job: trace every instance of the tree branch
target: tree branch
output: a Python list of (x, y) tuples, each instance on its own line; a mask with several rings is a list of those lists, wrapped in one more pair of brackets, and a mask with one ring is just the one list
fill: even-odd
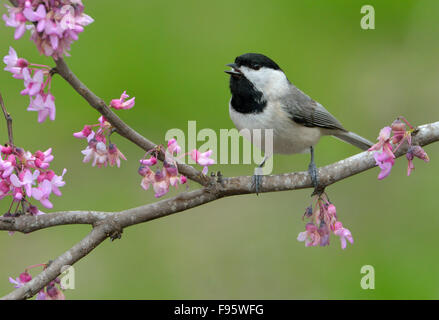
[(46, 269), (35, 277), (24, 286), (15, 290), (2, 298), (4, 300), (9, 300), (28, 299), (35, 295), (51, 281), (61, 274), (61, 268), (67, 265), (71, 265), (86, 255), (108, 237), (109, 224), (102, 224), (95, 228), (82, 240), (51, 263)]
[[(228, 178), (224, 177), (220, 180), (206, 187), (192, 191), (181, 193), (174, 197), (138, 207), (118, 212), (79, 211), (57, 212), (39, 216), (0, 217), (0, 230), (15, 231), (27, 233), (54, 226), (70, 224), (89, 224), (93, 225), (110, 217), (122, 228), (162, 217), (192, 208), (223, 197), (254, 193), (251, 176), (239, 176)], [(322, 185), (327, 186), (372, 168), (376, 166), (372, 153), (366, 151), (318, 169), (319, 179)], [(308, 171), (263, 176), (260, 193), (301, 189), (313, 187)], [(419, 126), (413, 135), (413, 144), (424, 146), (439, 140), (439, 122)], [(399, 157), (405, 154), (408, 146), (401, 146), (394, 156)]]
[[(115, 238), (121, 233), (123, 228), (156, 219), (192, 208), (224, 197), (236, 195), (254, 193), (252, 186), (252, 176), (238, 176), (240, 177), (223, 178), (222, 181), (197, 190), (182, 193), (174, 197), (146, 205), (118, 212), (109, 213), (101, 212), (59, 212), (36, 217), (24, 216), (16, 218), (0, 218), (0, 230), (28, 232), (51, 226), (69, 224), (93, 224), (93, 230), (81, 241), (51, 263), (49, 267), (44, 270), (31, 281), (1, 299), (23, 299), (30, 298), (61, 273), (61, 268), (66, 265), (72, 265), (92, 251), (98, 245), (108, 237)], [(376, 166), (372, 153), (364, 152), (319, 169), (319, 178), (322, 184), (327, 186)], [(264, 176), (261, 192), (269, 192), (300, 189), (313, 187), (309, 174), (305, 171), (278, 175)], [(424, 146), (439, 140), (439, 122), (419, 126), (413, 135), (413, 144)], [(395, 155), (399, 157), (405, 154), (407, 146), (400, 148)]]

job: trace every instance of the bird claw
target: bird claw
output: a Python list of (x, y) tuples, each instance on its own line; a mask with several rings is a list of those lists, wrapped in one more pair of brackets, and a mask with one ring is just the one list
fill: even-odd
[(320, 185), (318, 175), (318, 170), (314, 162), (312, 162), (309, 164), (308, 171), (309, 173), (312, 181), (313, 187), (314, 185), (314, 190), (311, 196), (317, 195), (321, 195), (324, 191), (325, 187), (326, 186)]
[(252, 180), (252, 187), (255, 191), (256, 195), (258, 195), (261, 189), (262, 184), (263, 170), (262, 168), (263, 164), (263, 162), (261, 165), (255, 168), (254, 173)]
[(252, 187), (255, 191), (256, 195), (258, 195), (260, 191), (260, 188), (262, 184), (262, 179), (263, 175), (260, 175), (255, 173), (252, 178)]

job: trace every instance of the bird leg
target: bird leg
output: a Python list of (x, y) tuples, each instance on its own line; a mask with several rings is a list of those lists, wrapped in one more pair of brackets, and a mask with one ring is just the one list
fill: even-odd
[(261, 164), (257, 167), (255, 168), (254, 173), (252, 180), (252, 188), (255, 190), (256, 194), (257, 195), (258, 195), (260, 190), (260, 186), (262, 185), (262, 179), (263, 175), (262, 172), (262, 168), (264, 165), (267, 159), (267, 157), (264, 157), (264, 159)]
[(312, 196), (316, 195), (320, 195), (322, 194), (324, 190), (324, 186), (319, 185), (318, 171), (314, 160), (314, 149), (311, 145), (310, 149), (311, 157), (310, 163), (308, 167), (308, 171), (311, 177), (312, 183), (314, 187), (314, 192), (313, 190)]

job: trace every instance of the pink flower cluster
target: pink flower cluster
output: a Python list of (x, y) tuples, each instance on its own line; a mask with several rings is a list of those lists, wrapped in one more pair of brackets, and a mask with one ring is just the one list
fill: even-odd
[(350, 231), (348, 229), (344, 228), (341, 222), (337, 220), (336, 209), (335, 205), (331, 203), (325, 193), (321, 194), (323, 195), (317, 196), (317, 200), (313, 210), (312, 205), (307, 208), (304, 217), (310, 218), (312, 222), (308, 223), (304, 232), (299, 233), (297, 240), (305, 243), (305, 246), (324, 246), (329, 245), (329, 241), (331, 230), (335, 235), (340, 237), (342, 249), (345, 249), (347, 245), (348, 240), (351, 244), (354, 241)]
[(64, 169), (61, 176), (56, 175), (49, 167), (54, 158), (51, 147), (44, 152), (38, 151), (33, 154), (20, 148), (9, 146), (2, 146), (0, 160), (0, 200), (8, 196), (12, 196), (12, 202), (8, 212), (4, 215), (11, 215), (11, 210), (14, 203), (18, 203), (14, 214), (18, 214), (20, 203), (24, 213), (29, 213), (33, 215), (44, 214), (35, 206), (28, 201), (31, 197), (38, 201), (45, 207), (51, 209), (53, 206), (49, 198), (52, 193), (58, 196), (63, 195), (59, 189), (65, 185), (63, 179), (66, 169)]
[(77, 40), (80, 33), (84, 31), (84, 27), (93, 22), (92, 18), (84, 13), (84, 6), (80, 0), (17, 0), (18, 6), (16, 7), (6, 6), (8, 10), (8, 15), (4, 14), (3, 19), (7, 26), (15, 28), (14, 38), (17, 39), (21, 38), (27, 29), (31, 30), (31, 38), (35, 43), (40, 53), (47, 56), (51, 56), (56, 59), (60, 58), (70, 50), (70, 44)]
[[(146, 158), (150, 152), (157, 152), (157, 150), (153, 150), (147, 153), (144, 158), (140, 160), (141, 164), (137, 172), (142, 176), (141, 186), (147, 191), (152, 184), (156, 199), (169, 192), (170, 186), (176, 187), (180, 184), (184, 184), (188, 181), (184, 175), (180, 175), (178, 171), (177, 164), (178, 159), (185, 156), (186, 154), (181, 154), (181, 148), (175, 139), (169, 139), (165, 154), (165, 158), (162, 169), (158, 169), (154, 171), (150, 168), (157, 164), (157, 157), (153, 156)], [(189, 154), (196, 163), (204, 167), (203, 174), (206, 174), (208, 166), (214, 163), (214, 160), (210, 158), (212, 151), (208, 151), (203, 153), (194, 148)]]
[(50, 90), (51, 86), (52, 75), (50, 71), (52, 69), (48, 66), (42, 65), (30, 64), (25, 58), (18, 58), (16, 51), (11, 46), (9, 49), (9, 54), (2, 59), (6, 65), (5, 70), (11, 72), (14, 78), (24, 80), (25, 89), (21, 91), (21, 95), (28, 95), (30, 98), (30, 103), (27, 111), (38, 111), (38, 122), (44, 122), (49, 117), (51, 121), (55, 120), (55, 99)]
[[(111, 143), (110, 137), (112, 133), (112, 126), (102, 115), (98, 120), (99, 124), (89, 125), (85, 125), (82, 130), (73, 134), (74, 137), (80, 139), (86, 139), (88, 143), (87, 148), (81, 151), (84, 156), (83, 163), (92, 161), (92, 166), (102, 167), (107, 165), (120, 167), (121, 159), (126, 160), (126, 158), (123, 154), (117, 147), (115, 144)], [(96, 127), (96, 131), (92, 130)]]
[[(55, 280), (50, 282), (47, 286), (40, 290), (37, 295), (36, 300), (65, 300), (64, 293), (61, 291), (62, 287), (60, 284), (60, 279), (56, 278)], [(32, 276), (28, 273), (28, 269), (42, 266), (45, 268), (48, 266), (45, 264), (40, 264), (28, 267), (27, 269), (16, 278), (9, 277), (9, 282), (13, 284), (16, 289), (24, 286), (28, 282), (32, 280)]]
[(429, 158), (427, 154), (423, 149), (423, 148), (417, 145), (412, 145), (411, 133), (415, 130), (404, 117), (400, 117), (394, 121), (390, 127), (384, 127), (380, 132), (377, 143), (370, 148), (369, 151), (375, 151), (373, 155), (377, 165), (379, 166), (381, 170), (378, 176), (378, 179), (383, 179), (389, 175), (395, 162), (395, 157), (394, 153), (398, 150), (403, 143), (407, 141), (408, 149), (406, 156), (408, 163), (407, 175), (409, 176), (414, 168), (413, 159), (417, 157), (429, 163)]

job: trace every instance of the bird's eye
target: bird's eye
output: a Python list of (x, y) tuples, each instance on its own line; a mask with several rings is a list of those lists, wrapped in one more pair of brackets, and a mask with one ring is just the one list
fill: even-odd
[(259, 70), (261, 67), (262, 66), (255, 64), (257, 65), (253, 65), (253, 69), (255, 70)]

